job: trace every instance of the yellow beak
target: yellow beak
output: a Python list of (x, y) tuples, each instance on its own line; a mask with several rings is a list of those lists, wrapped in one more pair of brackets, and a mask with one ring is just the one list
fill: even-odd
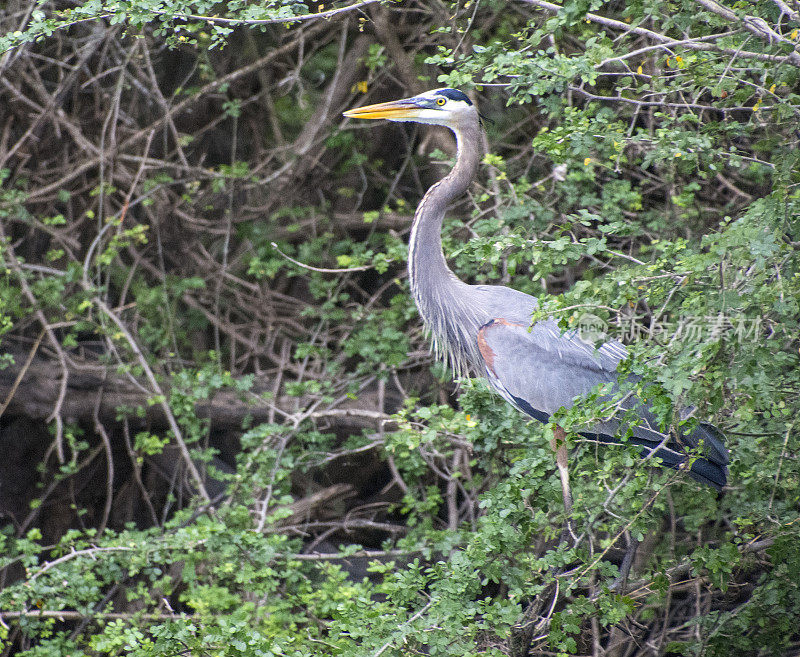
[(369, 119), (384, 119), (413, 118), (419, 115), (421, 108), (415, 103), (409, 100), (399, 100), (384, 103), (376, 104), (355, 108), (344, 112), (343, 115), (350, 118)]

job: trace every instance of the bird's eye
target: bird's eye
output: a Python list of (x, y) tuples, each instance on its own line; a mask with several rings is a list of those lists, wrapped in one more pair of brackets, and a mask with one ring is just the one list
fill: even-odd
[(446, 99), (441, 97), (436, 100), (436, 104), (440, 106), (441, 106), (445, 105), (446, 101)]

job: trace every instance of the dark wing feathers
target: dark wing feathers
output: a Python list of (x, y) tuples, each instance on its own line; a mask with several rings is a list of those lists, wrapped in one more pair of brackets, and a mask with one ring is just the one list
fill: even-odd
[[(554, 321), (539, 322), (530, 328), (522, 324), (497, 318), (482, 326), (477, 335), (479, 350), (485, 362), (487, 379), (496, 391), (519, 410), (544, 423), (560, 407), (570, 408), (576, 398), (588, 393), (599, 384), (617, 381), (616, 367), (627, 354), (625, 347), (617, 342), (608, 342), (596, 351), (592, 345), (583, 341), (574, 333), (561, 333)], [(696, 448), (702, 443), (704, 458), (697, 458), (691, 466), (690, 476), (718, 489), (725, 485), (728, 456), (719, 431), (711, 425), (701, 423), (689, 434), (680, 437), (685, 447)], [(646, 456), (656, 449), (653, 455), (669, 467), (680, 468), (689, 458), (675, 441), (667, 441), (647, 407), (632, 396), (619, 403), (622, 410), (634, 410), (641, 423), (633, 427), (630, 442), (643, 446), (642, 455)], [(619, 442), (620, 419), (611, 418), (588, 428), (584, 436), (603, 442)]]

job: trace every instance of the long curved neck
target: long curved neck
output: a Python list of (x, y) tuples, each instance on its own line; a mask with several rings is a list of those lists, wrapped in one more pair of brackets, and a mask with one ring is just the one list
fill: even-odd
[(441, 231), (443, 217), (449, 203), (466, 192), (481, 159), (481, 129), (477, 119), (463, 123), (455, 133), (458, 147), (455, 165), (451, 172), (427, 191), (417, 209), (412, 227), (409, 245), (408, 270), (411, 290), (418, 308), (428, 329), (433, 333), (436, 350), (439, 355), (447, 355), (453, 368), (463, 374), (471, 363), (474, 337), (469, 330), (478, 320), (470, 305), (471, 287), (458, 279), (448, 267), (442, 248)]
[(408, 268), (411, 288), (415, 298), (425, 297), (432, 283), (436, 284), (453, 280), (458, 280), (448, 267), (442, 248), (441, 237), (442, 220), (449, 204), (455, 199), (465, 193), (476, 172), (481, 156), (480, 147), (481, 139), (480, 128), (477, 122), (469, 123), (459, 130), (454, 130), (457, 141), (457, 153), (455, 166), (448, 175), (428, 189), (416, 211), (410, 237), (409, 246)]

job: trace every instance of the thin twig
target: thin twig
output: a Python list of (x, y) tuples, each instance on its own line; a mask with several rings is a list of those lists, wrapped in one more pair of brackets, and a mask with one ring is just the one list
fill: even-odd
[(21, 368), (16, 377), (5, 400), (0, 406), (0, 418), (2, 416), (15, 394), (21, 382), (31, 365), (34, 357), (38, 349), (45, 334), (45, 330), (43, 328), (40, 332), (28, 354), (26, 361)]
[(373, 265), (367, 265), (350, 268), (319, 268), (301, 262), (293, 258), (281, 251), (275, 242), (272, 242), (271, 245), (283, 258), (302, 268), (320, 273), (332, 273), (336, 274), (356, 272), (361, 271), (365, 271), (373, 268)]
[(311, 20), (328, 19), (341, 14), (362, 8), (381, 1), (379, 0), (362, 0), (352, 5), (311, 14), (280, 18), (260, 19), (239, 19), (181, 13), (159, 12), (153, 12), (157, 15), (166, 15), (171, 18), (187, 20), (199, 20), (207, 23), (242, 26), (249, 26), (275, 24), (290, 24), (304, 22)]

